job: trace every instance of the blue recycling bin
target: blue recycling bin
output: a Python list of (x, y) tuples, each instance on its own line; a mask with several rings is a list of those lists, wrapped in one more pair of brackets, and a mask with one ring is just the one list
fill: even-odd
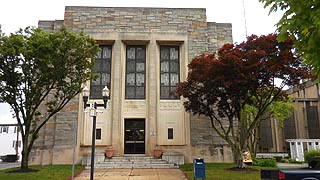
[(205, 163), (203, 158), (196, 158), (193, 160), (194, 174), (194, 179), (200, 178), (205, 179), (206, 177), (205, 167)]

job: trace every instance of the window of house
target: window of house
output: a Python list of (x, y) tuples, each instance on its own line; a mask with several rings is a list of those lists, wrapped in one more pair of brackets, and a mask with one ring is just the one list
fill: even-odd
[(175, 92), (177, 85), (180, 80), (180, 72), (179, 61), (180, 63), (179, 56), (179, 46), (160, 46), (160, 98), (163, 99), (178, 99), (180, 98), (175, 95)]
[(13, 143), (12, 147), (15, 148), (16, 148), (16, 145), (18, 145), (18, 147), (21, 147), (21, 141), (20, 139), (17, 144), (17, 141), (14, 140)]
[(168, 128), (168, 139), (173, 139), (173, 128)]
[(95, 99), (101, 99), (102, 97), (102, 90), (106, 85), (110, 90), (111, 88), (111, 66), (112, 50), (112, 46), (110, 45), (100, 45), (100, 51), (97, 53), (95, 67), (94, 66), (94, 71), (98, 76), (95, 80), (91, 80), (90, 87), (90, 98)]
[(145, 89), (146, 83), (145, 85), (146, 73), (146, 48), (147, 47), (143, 46), (129, 45), (131, 46), (127, 46), (126, 53), (126, 81), (125, 98), (128, 99), (145, 99)]
[(97, 140), (101, 140), (101, 128), (97, 128), (99, 129), (96, 129), (96, 138)]
[(2, 128), (2, 132), (5, 133), (5, 132), (8, 133), (9, 127), (8, 126), (4, 126), (0, 128), (1, 130)]

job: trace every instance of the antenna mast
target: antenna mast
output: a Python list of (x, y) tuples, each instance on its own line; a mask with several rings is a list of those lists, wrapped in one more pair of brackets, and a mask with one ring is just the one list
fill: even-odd
[(242, 0), (243, 10), (244, 25), (245, 27), (245, 37), (246, 39), (248, 35), (247, 34), (247, 22), (246, 17), (245, 4), (245, 0)]

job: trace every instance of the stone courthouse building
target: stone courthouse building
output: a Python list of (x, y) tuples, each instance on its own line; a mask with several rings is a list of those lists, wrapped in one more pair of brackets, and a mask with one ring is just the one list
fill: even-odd
[[(107, 84), (110, 90), (110, 98), (106, 109), (100, 109), (103, 113), (97, 114), (96, 143), (96, 154), (103, 154), (104, 150), (111, 147), (114, 149), (114, 156), (138, 155), (153, 156), (153, 151), (156, 147), (166, 152), (174, 152), (184, 155), (184, 162), (191, 162), (196, 157), (203, 157), (208, 162), (232, 162), (232, 154), (230, 149), (213, 131), (208, 120), (199, 118), (198, 116), (193, 117), (183, 108), (183, 98), (172, 95), (178, 82), (186, 80), (188, 71), (187, 66), (193, 57), (197, 56), (204, 52), (214, 52), (225, 43), (232, 43), (232, 26), (228, 23), (207, 22), (206, 9), (198, 8), (137, 8), (75, 7), (67, 6), (65, 11), (63, 20), (39, 21), (39, 28), (52, 32), (56, 30), (63, 24), (68, 29), (75, 32), (83, 31), (96, 40), (102, 50), (98, 53), (95, 71), (101, 76), (97, 79), (86, 83), (90, 90), (89, 102), (102, 103), (101, 90)], [(34, 164), (60, 164), (72, 162), (73, 148), (75, 143), (76, 162), (81, 162), (86, 155), (90, 154), (91, 148), (92, 119), (83, 109), (82, 94), (79, 94), (60, 112), (45, 125), (36, 143), (31, 155), (30, 162)]]

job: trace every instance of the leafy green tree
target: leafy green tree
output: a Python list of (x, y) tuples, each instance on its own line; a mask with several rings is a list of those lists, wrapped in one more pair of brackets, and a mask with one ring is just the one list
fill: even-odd
[[(283, 122), (286, 118), (290, 117), (292, 112), (295, 108), (291, 98), (286, 98), (284, 99), (278, 100), (271, 103), (267, 108), (264, 114), (260, 116), (258, 125), (253, 131), (252, 135), (249, 139), (248, 148), (252, 155), (255, 156), (257, 151), (257, 147), (260, 143), (260, 126), (263, 121), (268, 120), (277, 120), (278, 125), (280, 128), (283, 127)], [(243, 108), (242, 117), (248, 122), (245, 124), (251, 124), (250, 120), (251, 122), (256, 117), (259, 110), (256, 106), (257, 105), (251, 104), (253, 105), (245, 105), (244, 110)]]
[(263, 3), (264, 3), (265, 7), (270, 7), (270, 13), (275, 12), (280, 10), (284, 12), (283, 16), (277, 24), (279, 35), (279, 40), (282, 41), (291, 36), (295, 37), (297, 40), (295, 44), (298, 52), (302, 53), (307, 63), (311, 64), (314, 68), (314, 72), (318, 75), (320, 74), (320, 35), (320, 0), (309, 0), (305, 1), (293, 0), (258, 0)]
[[(302, 60), (297, 57), (293, 52), (293, 39), (291, 38), (279, 43), (276, 39), (277, 35), (272, 34), (264, 36), (257, 36), (253, 35), (247, 38), (247, 41), (239, 44), (225, 44), (218, 52), (217, 56), (214, 54), (203, 54), (199, 57), (195, 57), (188, 66), (189, 68), (188, 76), (186, 81), (179, 83), (177, 91), (178, 95), (182, 95), (186, 100), (184, 104), (186, 110), (199, 115), (203, 115), (209, 118), (213, 129), (217, 132), (217, 134), (229, 144), (233, 153), (235, 162), (237, 162), (239, 168), (243, 168), (242, 157), (242, 152), (248, 151), (248, 141), (266, 113), (273, 102), (283, 100), (288, 98), (283, 89), (286, 85), (291, 86), (297, 85), (301, 79), (310, 77), (310, 69), (302, 64)], [(253, 117), (249, 119), (243, 115), (246, 105), (254, 106), (257, 109)], [(276, 87), (275, 79), (281, 79), (282, 83)]]
[(11, 107), (13, 111), (13, 115), (16, 119), (21, 130), (23, 147), (22, 154), (21, 170), (28, 171), (28, 159), (34, 143), (38, 136), (39, 131), (48, 121), (52, 117), (63, 108), (74, 97), (81, 92), (82, 84), (91, 78), (91, 70), (93, 66), (98, 47), (93, 39), (82, 33), (78, 34), (67, 31), (64, 27), (53, 33), (44, 32), (44, 30), (28, 28), (9, 35), (0, 37), (0, 102), (8, 103)]

